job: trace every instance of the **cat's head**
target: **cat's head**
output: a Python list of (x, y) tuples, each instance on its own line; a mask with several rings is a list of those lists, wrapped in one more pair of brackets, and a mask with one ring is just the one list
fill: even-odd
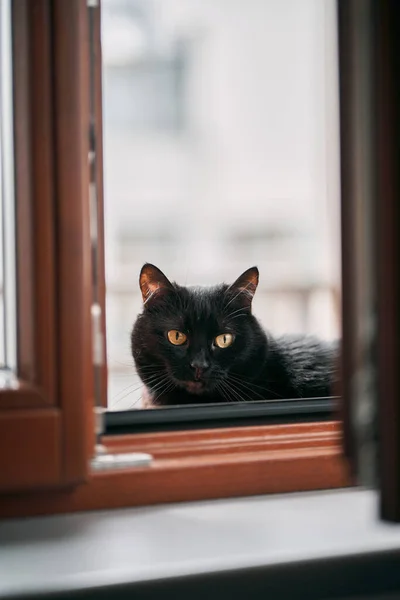
[(249, 363), (260, 355), (259, 348), (265, 344), (265, 336), (251, 311), (252, 300), (257, 288), (259, 275), (256, 266), (247, 270), (231, 285), (223, 284), (209, 288), (191, 288), (172, 283), (155, 265), (145, 264), (141, 270), (139, 282), (143, 300), (143, 311), (138, 317), (133, 329), (131, 340), (133, 357), (140, 377), (156, 398), (162, 398), (163, 394), (175, 390), (184, 390), (193, 397), (193, 402), (202, 402), (201, 397), (225, 396), (227, 389), (225, 382), (236, 374), (243, 374), (248, 369)]

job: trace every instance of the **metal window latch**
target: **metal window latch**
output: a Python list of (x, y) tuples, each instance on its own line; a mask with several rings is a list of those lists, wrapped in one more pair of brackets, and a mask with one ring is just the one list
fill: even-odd
[(97, 471), (102, 470), (135, 467), (143, 467), (151, 465), (153, 458), (150, 454), (142, 453), (133, 453), (125, 453), (115, 454), (109, 453), (99, 454), (92, 459), (91, 464), (92, 469)]

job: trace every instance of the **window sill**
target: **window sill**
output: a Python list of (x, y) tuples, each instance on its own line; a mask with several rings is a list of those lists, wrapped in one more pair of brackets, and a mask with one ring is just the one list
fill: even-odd
[(213, 597), (210, 590), (219, 589), (218, 598), (254, 597), (253, 593), (268, 589), (270, 598), (341, 598), (355, 594), (373, 594), (400, 590), (400, 526), (378, 522), (376, 500), (374, 492), (356, 490), (337, 491), (207, 502), (64, 516), (17, 520), (2, 523), (0, 597), (5, 598), (46, 594), (77, 593), (83, 590), (105, 598), (131, 597), (123, 594), (136, 593), (134, 597), (158, 598), (162, 594), (173, 598), (188, 597)]

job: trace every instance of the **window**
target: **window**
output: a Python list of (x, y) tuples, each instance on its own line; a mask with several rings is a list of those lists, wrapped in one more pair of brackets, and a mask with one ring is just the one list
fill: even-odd
[[(129, 336), (132, 324), (143, 305), (137, 278), (143, 262), (151, 261), (180, 283), (209, 285), (236, 278), (245, 268), (258, 263), (261, 275), (252, 310), (271, 333), (314, 333), (325, 339), (339, 338), (339, 172), (336, 22), (334, 2), (267, 2), (253, 0), (244, 6), (219, 0), (201, 2), (116, 1), (102, 0), (103, 99), (107, 309), (108, 409), (106, 428), (108, 432), (134, 431), (189, 426), (191, 418), (205, 427), (208, 418), (240, 425), (254, 419), (291, 419), (331, 419), (334, 401), (326, 398), (314, 402), (264, 403), (262, 393), (251, 407), (245, 390), (235, 391), (247, 406), (196, 406), (193, 411), (177, 409), (147, 414), (122, 414), (142, 407), (143, 386), (133, 367)], [(180, 70), (171, 94), (166, 88), (158, 93), (148, 83), (154, 76), (154, 63), (175, 61), (180, 54)], [(179, 127), (168, 126), (154, 115), (166, 103), (182, 116)]]
[[(14, 157), (15, 216), (16, 226), (16, 279), (17, 361), (15, 378), (5, 383), (0, 394), (0, 490), (5, 491), (28, 490), (70, 485), (83, 481), (87, 475), (87, 430), (88, 406), (92, 399), (90, 309), (90, 259), (89, 214), (87, 202), (88, 178), (84, 165), (88, 156), (87, 129), (88, 117), (82, 109), (88, 99), (84, 36), (86, 8), (81, 2), (18, 2), (1, 2), (2, 21), (2, 51), (6, 40), (12, 41), (12, 52), (1, 60), (9, 60), (13, 75), (13, 88), (7, 80), (8, 69), (1, 69), (2, 95), (13, 94), (13, 119), (5, 125), (13, 129), (14, 154), (9, 145), (6, 149), (8, 165)], [(66, 35), (58, 35), (61, 26)], [(7, 320), (13, 316), (7, 312)]]
[[(104, 387), (105, 371), (98, 356), (93, 360), (93, 336), (98, 325), (104, 331), (104, 277), (102, 269), (102, 202), (97, 215), (99, 254), (91, 253), (89, 189), (94, 180), (91, 169), (90, 116), (96, 107), (97, 146), (96, 179), (98, 196), (102, 190), (100, 81), (96, 79), (96, 95), (90, 87), (90, 39), (97, 39), (96, 60), (99, 65), (100, 13), (94, 2), (88, 8), (83, 0), (15, 0), (12, 5), (14, 148), (17, 245), (16, 268), (17, 292), (17, 382), (0, 391), (0, 512), (2, 516), (60, 512), (250, 494), (322, 489), (349, 485), (351, 481), (341, 447), (341, 425), (334, 421), (200, 429), (102, 437), (99, 426), (97, 443), (104, 444), (106, 461), (90, 460), (103, 449), (96, 447), (93, 405), (104, 402), (94, 383)], [(349, 244), (362, 222), (359, 205), (350, 201), (363, 196), (353, 188), (373, 172), (377, 175), (380, 203), (371, 195), (371, 205), (379, 209), (378, 263), (379, 283), (377, 290), (379, 302), (378, 339), (382, 353), (377, 367), (381, 389), (379, 398), (383, 424), (379, 432), (385, 516), (396, 519), (397, 478), (388, 458), (397, 456), (396, 353), (395, 325), (396, 275), (397, 256), (395, 206), (397, 179), (398, 103), (388, 103), (398, 93), (397, 58), (394, 48), (398, 25), (391, 2), (378, 5), (376, 38), (371, 37), (371, 16), (359, 2), (339, 2), (339, 12), (342, 134), (341, 141), (344, 250), (352, 248)], [(343, 254), (345, 320), (357, 314), (359, 295), (350, 295), (353, 289), (363, 290), (362, 267), (370, 264), (364, 247), (357, 246), (358, 254)], [(349, 389), (354, 361), (360, 359), (353, 328), (345, 325), (344, 352), (345, 393), (352, 402), (355, 393)], [(366, 74), (382, 77), (376, 114), (367, 106), (364, 120), (355, 118), (362, 99), (371, 92)], [(377, 151), (387, 159), (368, 162), (359, 148), (371, 148), (372, 135), (362, 136), (358, 128), (372, 114), (378, 137)], [(381, 70), (356, 67), (361, 81), (349, 67), (356, 57), (368, 66), (368, 48), (372, 48)], [(345, 419), (351, 459), (359, 448), (351, 422)], [(102, 310), (100, 321), (91, 317), (94, 302)], [(151, 455), (150, 466), (139, 459)], [(361, 21), (367, 30), (358, 27)]]

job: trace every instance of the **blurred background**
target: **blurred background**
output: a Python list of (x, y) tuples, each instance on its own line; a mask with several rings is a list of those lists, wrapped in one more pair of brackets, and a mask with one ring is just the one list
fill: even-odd
[(297, 332), (313, 333), (328, 339), (339, 334), (339, 186), (338, 97), (335, 6), (333, 0), (153, 0), (102, 0), (102, 22), (107, 315), (109, 387), (108, 406), (112, 411), (140, 407), (140, 385), (130, 353), (130, 330), (142, 305), (137, 276), (144, 261), (155, 263), (169, 278), (183, 284), (212, 285), (222, 281), (231, 282), (244, 270), (256, 263), (260, 270), (260, 284), (252, 307), (264, 326), (274, 333)]

